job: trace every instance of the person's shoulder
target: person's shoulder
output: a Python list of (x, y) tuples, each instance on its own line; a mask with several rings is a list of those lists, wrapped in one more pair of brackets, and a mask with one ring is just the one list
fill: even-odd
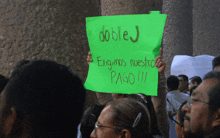
[(181, 93), (181, 96), (185, 98), (187, 101), (190, 95), (185, 93)]
[(170, 96), (171, 94), (169, 91), (166, 96)]
[(182, 95), (189, 96), (189, 94), (185, 93), (181, 93), (183, 92), (179, 93)]
[(166, 98), (169, 100), (174, 97), (174, 94), (170, 92), (168, 94), (167, 92)]
[(186, 91), (185, 94), (190, 95), (190, 92), (188, 91)]

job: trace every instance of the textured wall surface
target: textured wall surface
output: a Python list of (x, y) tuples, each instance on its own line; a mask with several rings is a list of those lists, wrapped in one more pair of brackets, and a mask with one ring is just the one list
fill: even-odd
[(167, 67), (165, 71), (166, 75), (166, 76), (170, 75), (170, 68), (172, 60), (175, 55), (188, 55), (192, 56), (193, 52), (192, 43), (192, 0), (163, 0), (163, 13), (168, 15), (167, 16), (167, 21), (166, 21), (164, 33), (163, 38), (163, 52), (164, 58), (167, 64)]
[[(51, 60), (65, 65), (73, 69), (85, 79), (87, 75), (88, 66), (86, 62), (86, 57), (89, 50), (85, 28), (85, 17), (100, 15), (100, 11), (95, 1), (87, 0), (21, 0), (1, 0), (0, 3), (0, 61), (1, 65), (0, 69), (0, 73), (8, 77), (9, 77), (16, 62), (22, 59), (34, 60), (41, 59)], [(96, 98), (94, 93), (88, 92), (87, 95), (87, 101), (89, 105), (94, 104)]]
[(147, 14), (152, 10), (157, 10), (161, 11), (162, 9), (162, 0), (101, 0), (101, 7), (102, 11), (101, 13), (103, 16), (108, 15), (118, 15), (135, 14)]
[(193, 0), (193, 55), (195, 56), (205, 54), (216, 56), (216, 55), (220, 54), (220, 0)]

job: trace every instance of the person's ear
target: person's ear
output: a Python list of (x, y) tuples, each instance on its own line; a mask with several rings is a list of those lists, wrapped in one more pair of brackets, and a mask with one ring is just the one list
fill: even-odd
[(4, 129), (6, 136), (10, 134), (11, 133), (13, 129), (13, 125), (14, 125), (17, 118), (17, 110), (16, 112), (15, 108), (12, 107), (11, 110), (11, 114), (10, 112), (5, 121), (5, 123)]
[(121, 132), (121, 138), (131, 138), (131, 134), (130, 134), (129, 130), (125, 129), (124, 128)]
[(220, 127), (220, 109), (217, 109), (213, 115), (214, 119), (212, 124), (213, 128), (216, 127)]

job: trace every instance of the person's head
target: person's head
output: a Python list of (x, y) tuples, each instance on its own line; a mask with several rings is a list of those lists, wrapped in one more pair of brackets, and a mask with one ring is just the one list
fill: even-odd
[(108, 103), (107, 105), (102, 111), (99, 117), (96, 125), (95, 128), (91, 134), (91, 138), (116, 138), (116, 137), (120, 138), (124, 137), (125, 138), (135, 138), (152, 137), (151, 133), (150, 122), (150, 118), (148, 109), (143, 104), (138, 101), (128, 98), (122, 98), (122, 99)]
[(20, 61), (16, 63), (15, 68), (15, 69), (18, 68), (22, 67), (22, 66), (27, 64), (31, 62), (30, 60), (20, 60)]
[(202, 81), (202, 80), (199, 76), (195, 76), (191, 78), (190, 77), (189, 89), (190, 89), (194, 86), (195, 86), (199, 85)]
[(183, 124), (184, 120), (185, 112), (182, 111), (182, 107), (188, 102), (186, 101), (184, 102), (183, 102), (181, 106), (179, 108), (177, 113), (176, 120), (179, 124), (176, 123), (175, 126), (176, 131), (177, 135), (178, 138), (183, 138)]
[(84, 112), (81, 122), (81, 126), (80, 129), (82, 136), (82, 138), (89, 138), (91, 133), (93, 130), (96, 122), (100, 114), (104, 107), (104, 105), (94, 105), (90, 107)]
[(1, 94), (0, 99), (1, 102), (0, 107), (0, 137), (3, 138), (7, 137), (8, 138), (30, 137), (34, 138), (57, 137), (75, 137), (82, 113), (85, 99), (85, 93), (86, 93), (80, 78), (66, 66), (58, 64), (54, 62), (39, 60), (41, 61), (34, 61), (19, 67), (14, 70), (10, 78), (8, 83), (5, 88)]
[(190, 99), (189, 99), (188, 103), (183, 106), (182, 111), (186, 113), (184, 119), (184, 135), (187, 137), (202, 137), (206, 136), (211, 135), (217, 131), (220, 131), (220, 79), (220, 71), (213, 71), (208, 73), (204, 76), (203, 82), (193, 91), (193, 92)]
[(127, 94), (122, 94), (116, 93), (112, 93), (112, 96), (114, 100), (119, 100), (119, 99), (127, 97)]
[(2, 75), (0, 75), (0, 94), (2, 92), (9, 80), (9, 79)]
[(220, 53), (219, 55), (215, 57), (212, 61), (212, 64), (213, 70), (220, 70)]
[(114, 100), (119, 100), (123, 98), (130, 98), (138, 101), (144, 104), (145, 102), (146, 104), (146, 102), (151, 100), (151, 97), (149, 96), (147, 96), (143, 94), (126, 94), (112, 93), (112, 96)]
[(199, 86), (197, 85), (198, 86), (193, 86), (190, 90), (190, 96), (191, 96), (193, 91)]
[(182, 74), (178, 76), (179, 80), (179, 88), (178, 88), (180, 92), (186, 92), (184, 91), (188, 90), (188, 77), (186, 75)]
[(167, 79), (167, 85), (168, 91), (170, 91), (177, 90), (179, 85), (179, 81), (178, 77), (174, 75), (170, 75)]

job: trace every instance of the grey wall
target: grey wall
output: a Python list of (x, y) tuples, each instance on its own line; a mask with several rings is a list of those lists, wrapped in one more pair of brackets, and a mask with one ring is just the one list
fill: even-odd
[(220, 54), (220, 1), (218, 0), (193, 0), (193, 55), (195, 56), (205, 54), (216, 56), (216, 55)]
[(167, 63), (167, 67), (165, 71), (167, 77), (168, 76), (170, 75), (170, 68), (172, 60), (175, 55), (188, 55), (192, 56), (193, 52), (192, 41), (192, 1), (190, 0), (163, 0), (163, 13), (168, 15), (167, 16), (167, 20), (165, 26), (163, 38), (163, 45), (164, 59)]
[[(51, 60), (65, 65), (73, 69), (85, 79), (87, 75), (88, 66), (86, 62), (85, 62), (87, 54), (89, 50), (85, 29), (85, 17), (92, 16), (96, 16), (100, 15), (100, 10), (97, 5), (96, 1), (86, 0), (1, 0), (0, 3), (0, 61), (1, 65), (0, 69), (0, 73), (8, 77), (10, 76), (16, 62), (22, 59), (34, 60), (41, 59)], [(87, 100), (88, 104), (94, 104), (96, 98), (94, 93), (88, 92), (87, 95)]]

